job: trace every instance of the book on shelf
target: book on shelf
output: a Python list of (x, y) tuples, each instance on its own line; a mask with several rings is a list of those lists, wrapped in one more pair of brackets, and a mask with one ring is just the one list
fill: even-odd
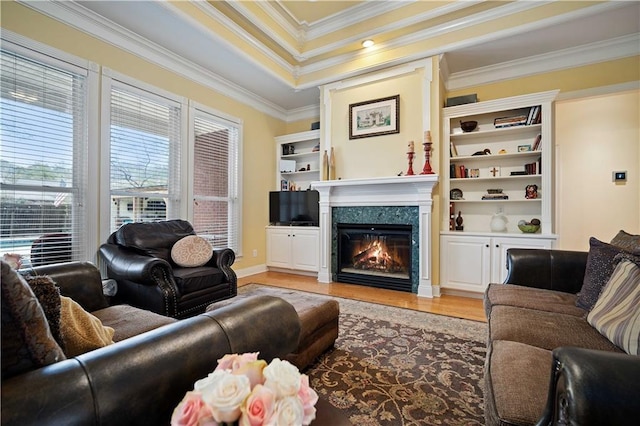
[(455, 144), (452, 142), (450, 142), (450, 156), (453, 157), (457, 157), (458, 155), (458, 153)]
[(509, 198), (509, 196), (505, 194), (501, 193), (496, 193), (498, 194), (486, 194), (482, 196), (482, 200), (508, 200)]
[(535, 139), (534, 142), (534, 144), (532, 149), (533, 151), (537, 151), (540, 150), (541, 140), (541, 134), (538, 134)]
[(529, 175), (533, 175), (537, 174), (537, 163), (535, 162), (531, 163), (529, 163), (525, 164), (525, 170)]
[(537, 124), (539, 123), (541, 106), (537, 105), (530, 108), (526, 124), (528, 125)]
[(526, 125), (528, 117), (527, 115), (515, 115), (517, 116), (503, 117), (494, 119), (494, 128), (502, 128), (516, 126)]

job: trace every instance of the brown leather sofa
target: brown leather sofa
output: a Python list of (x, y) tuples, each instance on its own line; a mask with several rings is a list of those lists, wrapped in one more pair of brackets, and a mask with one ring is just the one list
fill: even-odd
[(625, 425), (634, 423), (640, 416), (640, 357), (628, 355), (609, 341), (586, 321), (587, 311), (576, 305), (577, 293), (581, 290), (588, 258), (588, 252), (533, 249), (509, 249), (507, 253), (508, 276), (505, 284), (491, 284), (485, 294), (485, 307), (489, 328), (487, 354), (484, 379), (485, 417), (486, 425)]
[(171, 249), (176, 242), (189, 235), (195, 235), (195, 231), (189, 222), (182, 220), (170, 220), (157, 222), (141, 222), (125, 224), (109, 236), (106, 243), (100, 247), (99, 252), (106, 268), (108, 277), (116, 280), (118, 284), (117, 301), (171, 317), (184, 318), (202, 313), (210, 303), (234, 297), (237, 293), (237, 277), (231, 267), (235, 260), (235, 254), (230, 248), (214, 249), (212, 259), (205, 266), (184, 268), (177, 265), (171, 259)]
[[(205, 377), (215, 368), (217, 360), (228, 353), (260, 352), (260, 358), (270, 361), (274, 357), (282, 358), (296, 348), (300, 330), (299, 319), (294, 308), (284, 300), (274, 297), (265, 296), (239, 302), (217, 310), (179, 321), (149, 313), (170, 323), (98, 349), (2, 380), (1, 391), (1, 424), (6, 425), (115, 425), (168, 424), (173, 409), (198, 379)], [(94, 266), (88, 263), (68, 263), (34, 268), (34, 274), (46, 274), (58, 284), (62, 295), (70, 297), (97, 316), (107, 317), (115, 315), (110, 310), (123, 308), (108, 305), (102, 293), (100, 274)], [(118, 320), (105, 324), (114, 327), (118, 336)], [(134, 334), (133, 325), (129, 324), (128, 334)], [(130, 315), (136, 308), (128, 307)]]

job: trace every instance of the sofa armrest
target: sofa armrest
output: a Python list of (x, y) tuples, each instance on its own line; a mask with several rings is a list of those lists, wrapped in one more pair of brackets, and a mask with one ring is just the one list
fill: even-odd
[(228, 282), (237, 287), (237, 277), (235, 272), (231, 268), (231, 267), (235, 261), (235, 253), (232, 249), (228, 248), (221, 249), (214, 249), (212, 258), (208, 263), (220, 269), (224, 274)]
[(588, 253), (579, 251), (536, 249), (507, 249), (507, 265), (508, 273), (505, 283), (559, 291), (576, 294), (580, 291), (583, 283)]
[(558, 424), (587, 426), (594, 425), (627, 425), (640, 417), (640, 405), (638, 401), (640, 394), (640, 360), (638, 356), (573, 347), (561, 347), (552, 351), (553, 360), (547, 405), (537, 426), (554, 425)]
[(126, 280), (141, 284), (154, 286), (158, 284), (158, 280), (163, 281), (167, 277), (173, 276), (172, 268), (170, 264), (163, 259), (140, 254), (130, 249), (117, 245), (116, 244), (102, 244), (99, 250), (100, 254), (106, 265), (109, 278), (113, 278), (117, 280)]
[(198, 379), (206, 377), (216, 366), (218, 360), (228, 353), (260, 352), (259, 358), (269, 361), (276, 357), (282, 358), (296, 349), (300, 331), (300, 321), (293, 306), (280, 298), (268, 296), (260, 296), (235, 303), (226, 307), (167, 325), (116, 343), (103, 348), (2, 381), (1, 404), (2, 424), (47, 424), (112, 425), (168, 424), (173, 409)]
[(31, 273), (37, 275), (45, 275), (50, 277), (57, 285), (60, 289), (61, 295), (69, 297), (78, 303), (86, 310), (90, 312), (105, 308), (109, 306), (108, 302), (103, 292), (102, 282), (100, 272), (91, 262), (67, 262), (36, 267), (32, 268)]

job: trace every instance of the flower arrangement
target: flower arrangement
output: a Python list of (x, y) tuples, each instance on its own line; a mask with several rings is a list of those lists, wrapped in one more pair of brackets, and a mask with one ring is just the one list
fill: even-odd
[(236, 424), (240, 426), (293, 426), (308, 425), (315, 419), (316, 413), (315, 405), (318, 399), (317, 393), (310, 388), (308, 376), (300, 373), (298, 369), (287, 361), (275, 358), (269, 365), (263, 360), (258, 360), (258, 353), (246, 353), (244, 354), (228, 354), (219, 360), (216, 369), (205, 378), (195, 382), (193, 391), (187, 392), (183, 399), (174, 410), (171, 420), (171, 426), (215, 426), (229, 424)]

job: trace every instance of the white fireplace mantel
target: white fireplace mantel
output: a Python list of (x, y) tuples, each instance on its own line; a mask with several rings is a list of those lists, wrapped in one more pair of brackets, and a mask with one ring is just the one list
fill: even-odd
[(320, 211), (319, 223), (320, 233), (320, 267), (318, 277), (319, 282), (329, 283), (332, 279), (331, 250), (332, 234), (331, 207), (374, 206), (419, 206), (419, 280), (418, 295), (425, 297), (434, 297), (431, 280), (431, 227), (432, 191), (438, 180), (438, 175), (415, 175), (413, 176), (398, 176), (382, 178), (369, 178), (323, 181), (312, 182), (312, 188), (318, 190), (320, 197), (319, 201)]

